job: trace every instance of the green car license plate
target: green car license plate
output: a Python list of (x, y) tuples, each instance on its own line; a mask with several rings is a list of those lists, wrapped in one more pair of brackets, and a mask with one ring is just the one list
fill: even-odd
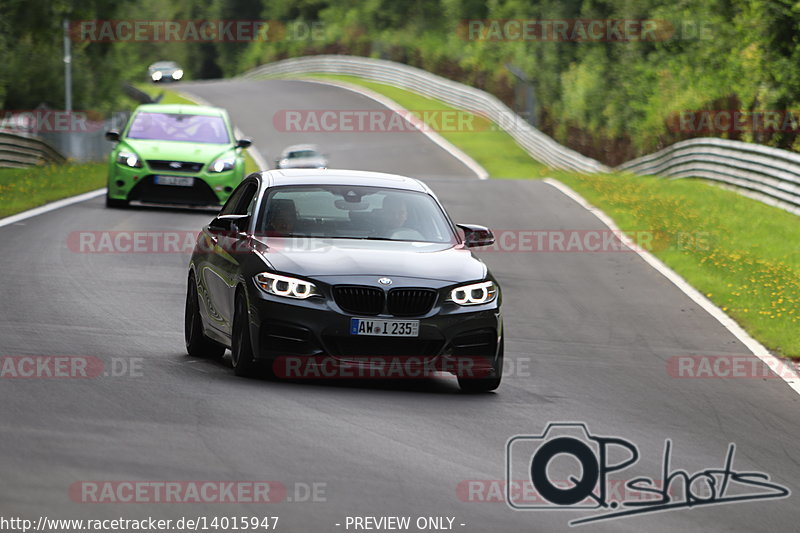
[(155, 176), (155, 183), (158, 185), (179, 186), (186, 187), (192, 187), (194, 183), (194, 177), (164, 176)]

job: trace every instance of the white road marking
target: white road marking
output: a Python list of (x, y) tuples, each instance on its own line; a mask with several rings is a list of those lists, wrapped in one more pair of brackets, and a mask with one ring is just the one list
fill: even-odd
[[(417, 125), (415, 125), (420, 133), (425, 135), (441, 148), (457, 159), (471, 170), (479, 179), (484, 180), (489, 178), (489, 173), (478, 163), (468, 155), (451, 143), (445, 139), (438, 133), (428, 128), (422, 129)], [(355, 92), (371, 99), (391, 110), (399, 113), (406, 117), (410, 112), (394, 101), (385, 96), (378, 93), (362, 87), (344, 82), (329, 80), (320, 80), (304, 78), (298, 78), (293, 80), (310, 83), (314, 83), (338, 87)]]
[(107, 189), (103, 188), (59, 200), (28, 210), (0, 219), (0, 227), (16, 223), (23, 220), (61, 208), (73, 204), (85, 201), (96, 197), (105, 194)]
[[(770, 368), (782, 368), (779, 376), (796, 392), (800, 395), (800, 376), (792, 367), (770, 353), (768, 349), (751, 336), (728, 315), (701, 293), (689, 284), (686, 280), (649, 252), (636, 245), (631, 239), (624, 234), (611, 218), (598, 208), (592, 205), (578, 193), (560, 181), (550, 178), (544, 178), (544, 182), (554, 187), (593, 214), (610, 229), (619, 235), (624, 244), (651, 266), (675, 285), (685, 294), (718, 321), (756, 356)], [(789, 372), (794, 375), (785, 376)]]
[[(56, 201), (0, 219), (0, 227), (16, 223), (20, 221), (70, 205), (91, 199), (106, 193), (107, 189), (103, 188)], [(268, 167), (265, 160), (254, 146), (248, 149), (260, 170), (266, 170)], [(202, 98), (180, 91), (175, 91), (186, 98), (194, 101), (202, 105), (214, 106)], [(235, 132), (237, 136), (241, 136), (241, 131), (237, 128)]]

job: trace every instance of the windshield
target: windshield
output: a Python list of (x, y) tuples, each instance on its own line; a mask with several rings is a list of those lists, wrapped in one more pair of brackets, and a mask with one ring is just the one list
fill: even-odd
[(216, 144), (228, 144), (230, 140), (225, 122), (222, 117), (216, 116), (169, 113), (139, 112), (136, 116), (126, 136), (131, 139), (180, 141)]
[(317, 157), (319, 153), (313, 150), (301, 150), (299, 151), (288, 152), (287, 159), (310, 158)]
[(350, 186), (286, 186), (273, 188), (265, 197), (257, 229), (258, 233), (279, 237), (306, 237), (455, 243), (456, 239), (451, 225), (444, 212), (432, 197), (424, 193), (385, 188)]
[(166, 62), (162, 63), (156, 63), (152, 64), (149, 68), (152, 70), (158, 70), (175, 69), (179, 68), (177, 64), (172, 62)]

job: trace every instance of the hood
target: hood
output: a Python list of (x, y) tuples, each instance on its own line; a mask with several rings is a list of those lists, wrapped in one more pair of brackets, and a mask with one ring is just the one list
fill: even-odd
[(467, 249), (452, 244), (426, 243), (399, 241), (370, 241), (339, 239), (277, 238), (257, 238), (268, 247), (262, 255), (275, 271), (314, 278), (341, 276), (361, 276), (368, 275), (431, 279), (457, 283), (463, 281), (483, 279), (487, 272), (486, 266)]
[(150, 140), (138, 140), (125, 138), (123, 142), (129, 146), (139, 157), (145, 160), (153, 159), (158, 160), (175, 160), (207, 163), (233, 148), (232, 144), (221, 145), (217, 144), (172, 141)]

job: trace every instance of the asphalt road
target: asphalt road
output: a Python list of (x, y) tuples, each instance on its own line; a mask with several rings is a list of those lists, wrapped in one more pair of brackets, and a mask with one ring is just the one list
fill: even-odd
[[(456, 531), (568, 531), (568, 521), (591, 513), (584, 511), (517, 511), (498, 501), (468, 501), (464, 481), (505, 479), (505, 441), (518, 434), (538, 435), (550, 421), (584, 421), (593, 434), (624, 438), (639, 446), (640, 462), (612, 479), (648, 476), (659, 480), (665, 438), (673, 441), (671, 468), (696, 472), (723, 467), (728, 443), (736, 443), (735, 471), (763, 471), (795, 493), (800, 492), (797, 445), (800, 440), (798, 396), (779, 379), (678, 379), (667, 373), (667, 362), (676, 355), (744, 355), (748, 351), (723, 327), (634, 253), (482, 253), (504, 288), (508, 371), (498, 393), (472, 396), (459, 393), (454, 379), (443, 378), (417, 383), (388, 382), (336, 383), (251, 381), (234, 377), (228, 363), (190, 360), (184, 354), (182, 327), (188, 253), (82, 253), (75, 250), (76, 231), (197, 231), (213, 215), (196, 211), (143, 208), (107, 210), (100, 197), (0, 228), (0, 356), (61, 355), (96, 357), (125, 375), (80, 379), (0, 379), (0, 517), (61, 518), (279, 516), (279, 532), (346, 531), (346, 516), (453, 516)], [(283, 133), (274, 131), (272, 116), (285, 109), (377, 109), (378, 104), (345, 90), (302, 82), (278, 81), (233, 81), (185, 85), (181, 88), (228, 108), (234, 120), (270, 161), (286, 144), (315, 141), (329, 153), (332, 166), (398, 172), (428, 181), (455, 219), (507, 230), (603, 230), (597, 219), (547, 183), (530, 180), (477, 181), (464, 166), (419, 133)], [(270, 480), (286, 485), (290, 501), (268, 504), (83, 503), (68, 491), (76, 482), (105, 481)], [(796, 496), (782, 499), (683, 509), (587, 525), (587, 531), (798, 531)], [(553, 464), (553, 479), (577, 471), (564, 461)], [(316, 483), (318, 501), (304, 501), (305, 488)]]

